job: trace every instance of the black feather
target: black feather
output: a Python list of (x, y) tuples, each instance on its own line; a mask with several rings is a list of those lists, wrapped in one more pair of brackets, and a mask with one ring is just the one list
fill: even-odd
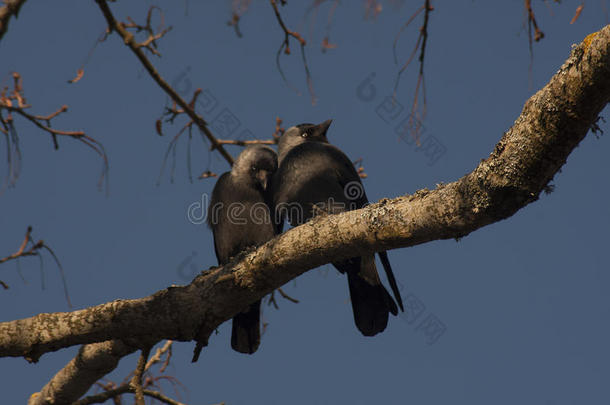
[[(243, 151), (235, 162), (231, 171), (220, 176), (213, 190), (208, 210), (208, 224), (213, 231), (215, 252), (220, 266), (226, 264), (235, 256), (244, 250), (264, 243), (275, 236), (276, 232), (269, 207), (270, 191), (261, 189), (260, 173), (274, 173), (277, 167), (277, 156), (272, 149), (262, 146), (250, 146)], [(246, 307), (232, 319), (231, 347), (238, 352), (251, 354), (256, 351), (260, 343), (260, 299)], [(198, 357), (201, 348), (199, 343), (195, 350), (194, 360)]]
[[(368, 202), (360, 177), (349, 158), (338, 148), (328, 143), (326, 135), (330, 120), (318, 125), (302, 124), (288, 129), (280, 139), (278, 147), (280, 164), (273, 181), (273, 200), (276, 218), (282, 223), (285, 217), (294, 226), (304, 223), (320, 212), (335, 213), (363, 208)], [(389, 312), (397, 316), (398, 310), (395, 302), (381, 283), (374, 261), (374, 254), (332, 263), (340, 272), (347, 274), (349, 289), (356, 326), (365, 336), (372, 336), (386, 329)], [(403, 305), (387, 255), (384, 251), (380, 256), (392, 289), (401, 309)], [(314, 136), (302, 136), (302, 131), (310, 131)]]

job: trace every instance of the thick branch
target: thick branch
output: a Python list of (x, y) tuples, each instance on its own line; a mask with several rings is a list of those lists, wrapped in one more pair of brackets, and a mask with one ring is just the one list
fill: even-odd
[(85, 394), (95, 382), (116, 368), (121, 358), (133, 352), (138, 348), (129, 346), (120, 341), (114, 340), (82, 346), (76, 357), (72, 360), (45, 385), (41, 391), (32, 395), (27, 405), (56, 404), (71, 403)]
[[(87, 345), (81, 347), (76, 357), (72, 360), (50, 380), (48, 384), (38, 393), (33, 394), (28, 401), (28, 405), (43, 405), (63, 403), (77, 403), (81, 405), (96, 403), (102, 403), (116, 395), (135, 391), (128, 381), (113, 390), (87, 397), (81, 398), (95, 382), (116, 368), (120, 359), (137, 349), (117, 340), (104, 342)], [(147, 362), (144, 370), (148, 371), (153, 365), (161, 361), (162, 356), (170, 350), (173, 341), (167, 341)], [(166, 367), (170, 357), (167, 357), (165, 364), (161, 367), (161, 371)]]
[(462, 237), (479, 228), (506, 218), (536, 199), (596, 121), (600, 112), (610, 100), (610, 25), (599, 32), (589, 36), (573, 50), (569, 58), (546, 86), (527, 101), (520, 116), (510, 130), (506, 132), (489, 157), (481, 162), (471, 173), (452, 183), (391, 200), (385, 199), (364, 209), (316, 218), (275, 238), (259, 248), (242, 254), (223, 267), (210, 269), (199, 276), (188, 286), (170, 287), (148, 297), (132, 300), (119, 300), (94, 307), (68, 313), (40, 314), (34, 317), (0, 324), (0, 356), (22, 356), (35, 361), (44, 353), (77, 344), (97, 342), (112, 339), (128, 339), (141, 347), (163, 338), (185, 341), (210, 334), (218, 325), (234, 316), (239, 310), (308, 270), (330, 262), (377, 251), (411, 246), (435, 240)]

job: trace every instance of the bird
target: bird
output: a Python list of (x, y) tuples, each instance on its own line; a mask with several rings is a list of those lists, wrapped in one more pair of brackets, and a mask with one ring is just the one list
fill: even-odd
[[(228, 263), (232, 257), (249, 248), (261, 245), (275, 236), (275, 226), (271, 219), (269, 186), (271, 185), (271, 177), (278, 167), (276, 152), (269, 147), (261, 145), (253, 145), (245, 148), (236, 159), (230, 172), (223, 173), (217, 181), (213, 190), (209, 204), (207, 220), (213, 234), (215, 251), (219, 266)], [(231, 347), (238, 352), (251, 354), (256, 351), (260, 343), (260, 299), (246, 308), (232, 319)]]
[[(274, 175), (272, 184), (274, 219), (276, 223), (276, 232), (281, 232), (285, 218), (293, 227), (303, 223), (320, 213), (332, 214), (362, 208), (369, 202), (359, 175), (350, 159), (338, 148), (330, 144), (327, 137), (327, 132), (333, 120), (328, 120), (320, 124), (305, 123), (288, 128), (281, 136), (278, 142), (278, 169)], [(356, 328), (365, 336), (373, 336), (385, 330), (390, 313), (397, 316), (398, 312), (397, 304), (404, 311), (402, 300), (386, 251), (378, 252), (396, 301), (395, 302), (380, 281), (373, 254), (332, 262), (338, 272), (347, 274), (348, 286)]]

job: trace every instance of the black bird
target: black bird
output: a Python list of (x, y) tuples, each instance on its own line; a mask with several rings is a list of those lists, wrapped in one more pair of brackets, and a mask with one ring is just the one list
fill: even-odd
[[(319, 212), (334, 213), (362, 208), (368, 203), (360, 177), (349, 158), (339, 149), (329, 143), (326, 134), (332, 121), (328, 120), (318, 125), (302, 124), (287, 129), (280, 139), (278, 144), (279, 166), (273, 181), (273, 199), (275, 214), (279, 233), (285, 216), (293, 226), (304, 223)], [(366, 336), (372, 336), (383, 331), (387, 325), (389, 314), (397, 315), (398, 310), (395, 302), (381, 283), (375, 264), (374, 254), (332, 263), (339, 272), (347, 274), (349, 288), (354, 317), (357, 328)], [(388, 258), (387, 253), (383, 251), (379, 255), (398, 305), (404, 311), (402, 300)]]
[[(231, 258), (245, 249), (265, 243), (276, 235), (270, 213), (270, 195), (268, 191), (271, 181), (271, 177), (277, 168), (277, 155), (271, 148), (258, 145), (246, 147), (238, 157), (231, 170), (220, 176), (213, 190), (208, 212), (208, 223), (213, 233), (216, 256), (220, 266), (228, 263)], [(260, 344), (260, 299), (232, 318), (231, 347), (241, 353), (253, 354)]]

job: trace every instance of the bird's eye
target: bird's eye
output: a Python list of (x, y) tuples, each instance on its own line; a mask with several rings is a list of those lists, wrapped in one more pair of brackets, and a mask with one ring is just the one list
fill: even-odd
[(257, 170), (258, 169), (254, 166), (251, 166), (251, 169), (253, 172)]
[(306, 132), (304, 132), (300, 135), (304, 138), (307, 138), (308, 137), (308, 133)]

